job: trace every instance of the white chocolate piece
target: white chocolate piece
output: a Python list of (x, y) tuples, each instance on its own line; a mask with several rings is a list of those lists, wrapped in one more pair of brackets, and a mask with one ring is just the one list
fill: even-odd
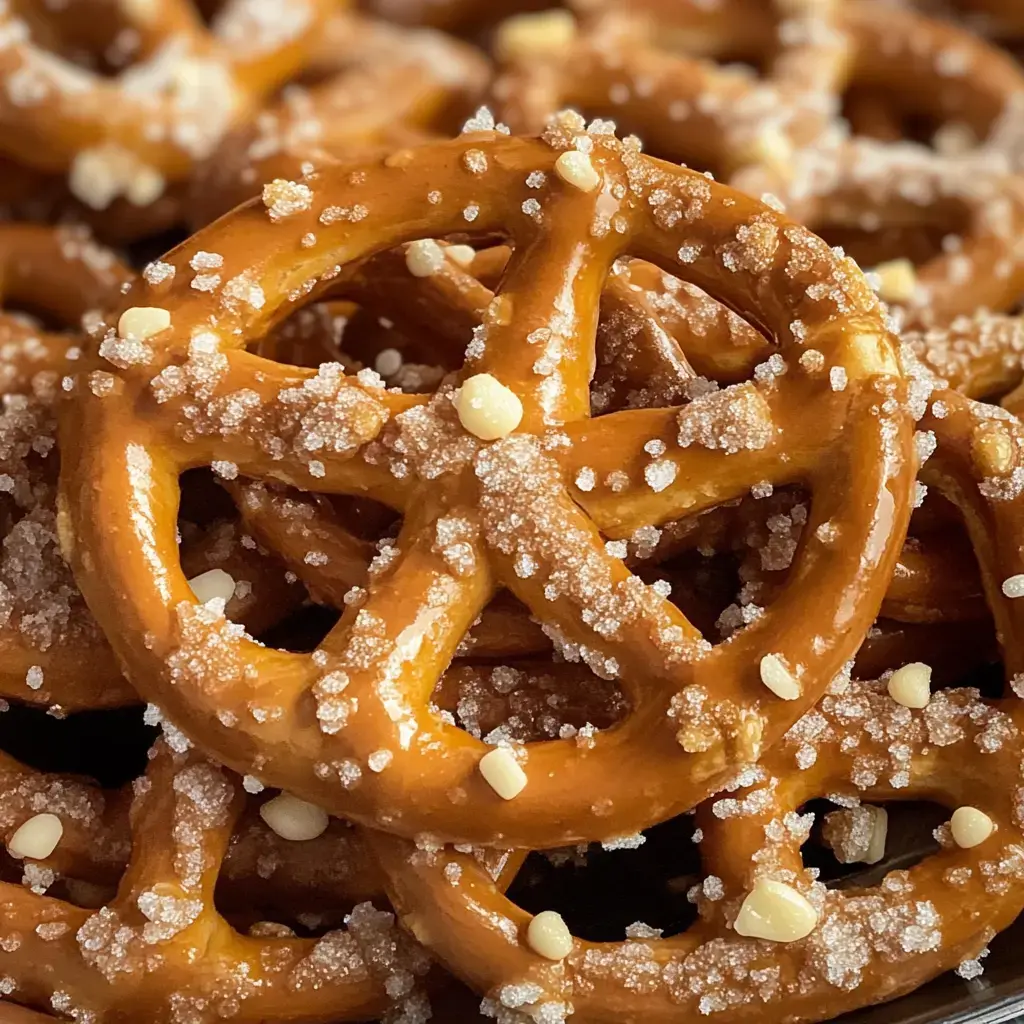
[(1024, 574), (1015, 574), (1003, 580), (1001, 588), (1004, 595), (1009, 598), (1016, 599), (1024, 596)]
[(923, 663), (909, 663), (894, 672), (887, 685), (889, 695), (898, 703), (908, 708), (921, 709), (929, 704), (931, 696), (931, 667)]
[(374, 368), (382, 377), (389, 377), (399, 372), (404, 362), (401, 352), (397, 349), (393, 348), (387, 348), (380, 351), (376, 356)]
[(11, 857), (21, 859), (44, 860), (52, 854), (58, 845), (63, 835), (63, 824), (60, 818), (51, 813), (41, 813), (25, 821), (15, 832), (7, 844), (7, 850)]
[(995, 830), (995, 823), (988, 815), (976, 808), (969, 806), (961, 806), (951, 815), (950, 828), (954, 842), (961, 848), (968, 849), (978, 846), (989, 838)]
[(566, 183), (585, 192), (592, 192), (600, 185), (601, 179), (588, 154), (574, 150), (570, 150), (561, 154), (555, 162), (554, 168), (558, 176)]
[(733, 926), (735, 931), (742, 936), (781, 942), (790, 942), (805, 938), (813, 931), (817, 924), (817, 912), (805, 897), (789, 885), (770, 879), (759, 879), (744, 900)]
[(445, 250), (446, 256), (460, 266), (467, 268), (471, 265), (476, 257), (476, 251), (472, 246), (463, 244), (451, 245)]
[(872, 833), (867, 850), (863, 859), (864, 863), (871, 865), (879, 863), (885, 858), (888, 827), (888, 813), (885, 808), (876, 806), (869, 806), (865, 808), (871, 812), (874, 819)]
[(282, 838), (291, 841), (307, 841), (317, 838), (325, 832), (329, 824), (329, 816), (323, 809), (283, 791), (278, 796), (260, 806), (260, 816), (270, 829)]
[(506, 437), (518, 427), (523, 415), (522, 403), (516, 394), (490, 374), (482, 373), (469, 378), (455, 394), (453, 399), (461, 424), (468, 432), (485, 441), (495, 440)]
[(776, 654), (765, 654), (760, 661), (760, 677), (765, 686), (781, 699), (789, 701), (799, 699), (802, 693), (802, 689), (798, 681), (788, 670)]
[(885, 301), (891, 303), (905, 303), (913, 299), (917, 286), (917, 277), (914, 265), (908, 259), (900, 258), (877, 265), (873, 270), (879, 279), (878, 295)]
[(234, 595), (236, 585), (234, 579), (228, 573), (221, 569), (215, 568), (202, 573), (192, 578), (188, 581), (196, 600), (203, 604), (218, 598), (222, 599), (226, 604)]
[(526, 786), (528, 779), (521, 766), (509, 750), (499, 746), (486, 754), (479, 762), (479, 770), (484, 779), (503, 800), (513, 800)]
[(532, 918), (527, 931), (527, 941), (530, 948), (540, 956), (553, 961), (562, 961), (573, 949), (573, 937), (561, 915), (553, 911), (543, 911)]
[(443, 269), (445, 262), (445, 252), (434, 239), (422, 239), (410, 243), (406, 250), (406, 266), (412, 275), (419, 278), (427, 278), (435, 275)]
[(160, 307), (131, 307), (122, 314), (118, 323), (118, 335), (123, 339), (130, 338), (139, 341), (143, 341), (169, 328), (171, 324), (171, 315), (169, 311)]
[(741, 149), (744, 162), (764, 165), (771, 170), (788, 176), (791, 170), (795, 150), (790, 139), (779, 125), (772, 123), (766, 123), (758, 131)]
[(534, 59), (542, 55), (553, 55), (565, 50), (574, 40), (577, 30), (575, 18), (568, 10), (555, 9), (537, 13), (517, 15), (507, 19), (499, 25), (495, 33), (494, 46), (495, 53), (499, 60), (505, 62)]

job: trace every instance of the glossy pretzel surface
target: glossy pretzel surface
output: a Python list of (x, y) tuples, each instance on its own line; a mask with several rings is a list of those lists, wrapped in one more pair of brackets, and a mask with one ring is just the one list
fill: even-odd
[[(251, 203), (169, 255), (127, 296), (126, 305), (161, 305), (171, 312), (172, 328), (138, 349), (108, 332), (100, 350), (114, 361), (80, 376), (63, 438), (75, 454), (63, 479), (62, 536), (85, 591), (137, 686), (179, 726), (230, 764), (350, 817), (411, 835), (427, 831), (458, 841), (544, 843), (625, 832), (696, 802), (735, 765), (766, 747), (853, 653), (855, 635), (877, 605), (910, 503), (910, 422), (898, 362), (872, 296), (852, 266), (771, 209), (639, 154), (633, 146), (570, 123), (547, 144), (484, 134), (397, 155), (361, 171), (331, 170), (309, 184), (309, 201), (287, 217)], [(525, 409), (520, 431), (486, 446), (458, 426), (448, 384), (432, 399), (388, 393), (367, 376), (349, 380), (328, 364), (313, 372), (271, 363), (242, 351), (299, 299), (328, 287), (341, 264), (416, 236), (464, 232), (512, 236), (517, 250), (462, 373), (489, 372), (516, 390)], [(219, 616), (192, 603), (169, 547), (180, 470), (212, 462), (326, 492), (368, 494), (406, 513), (396, 549), (312, 658), (261, 649)], [(634, 411), (588, 420), (596, 299), (609, 265), (624, 250), (634, 251), (697, 282), (774, 333), (784, 353), (806, 345), (844, 368), (850, 386), (839, 392), (776, 361), (761, 378), (684, 409)], [(526, 750), (533, 782), (515, 801), (501, 802), (474, 769), (486, 747), (428, 714), (425, 701), (465, 633), (499, 585), (526, 602), (566, 651), (600, 673), (622, 676), (635, 712), (587, 752), (560, 741)], [(829, 522), (847, 543), (805, 548), (788, 591), (765, 620), (713, 652), (673, 606), (632, 576), (598, 531), (613, 539), (728, 500), (762, 479), (809, 480), (818, 498), (810, 528)], [(588, 194), (556, 178), (553, 162), (576, 138), (591, 151), (603, 184)], [(809, 682), (801, 700), (783, 703), (766, 694), (756, 665), (771, 652)], [(683, 691), (706, 693), (710, 718), (700, 737), (678, 729), (671, 711)], [(816, 423), (835, 425), (797, 442), (788, 414), (819, 405)], [(799, 611), (812, 594), (831, 609), (814, 644)], [(608, 766), (625, 756), (634, 768), (620, 795)], [(95, 572), (110, 545), (119, 550), (115, 572)], [(371, 754), (392, 754), (384, 772), (366, 771)]]

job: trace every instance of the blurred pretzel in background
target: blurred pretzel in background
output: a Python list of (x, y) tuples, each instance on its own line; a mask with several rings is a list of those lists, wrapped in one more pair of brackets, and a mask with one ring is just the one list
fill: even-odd
[(334, 4), (321, 0), (295, 0), (284, 6), (267, 7), (256, 0), (231, 0), (217, 12), (208, 28), (190, 0), (164, 0), (156, 4), (121, 4), (105, 0), (90, 0), (60, 8), (28, 0), (5, 9), (0, 24), (9, 41), (0, 52), (0, 73), (6, 85), (0, 93), (0, 154), (40, 175), (65, 177), (70, 194), (90, 211), (110, 211), (115, 236), (152, 233), (180, 218), (178, 189), (227, 132), (255, 114), (265, 99), (303, 67)]
[(203, 226), (277, 179), (300, 179), (333, 158), (356, 163), (373, 156), (454, 132), (482, 94), (490, 72), (483, 56), (470, 45), (427, 29), (402, 29), (349, 11), (332, 16), (305, 73), (312, 83), (289, 85), (278, 100), (230, 135), (211, 154), (195, 178), (188, 204), (188, 220), (195, 229)]

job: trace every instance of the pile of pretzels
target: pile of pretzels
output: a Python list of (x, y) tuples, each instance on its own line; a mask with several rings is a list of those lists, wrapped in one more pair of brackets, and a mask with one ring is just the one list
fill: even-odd
[(950, 970), (979, 987), (990, 945), (1024, 908), (1024, 236), (1024, 11), (1010, 0), (379, 0), (0, 0), (0, 1022), (104, 1024), (465, 1024), (654, 1024), (824, 1021), (905, 995)]

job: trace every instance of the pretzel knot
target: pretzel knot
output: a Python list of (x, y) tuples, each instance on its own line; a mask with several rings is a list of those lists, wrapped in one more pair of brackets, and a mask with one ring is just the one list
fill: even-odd
[[(140, 692), (222, 762), (354, 820), (409, 836), (426, 833), (446, 841), (538, 846), (624, 834), (691, 807), (777, 739), (813, 703), (854, 652), (882, 599), (909, 513), (914, 461), (906, 384), (874, 296), (853, 264), (775, 211), (692, 172), (643, 157), (636, 147), (567, 117), (536, 142), (484, 131), (270, 190), (152, 265), (128, 295), (120, 332), (108, 329), (93, 369), (81, 373), (62, 423), (61, 537), (88, 601)], [(179, 472), (209, 463), (224, 475), (272, 478), (319, 492), (369, 495), (405, 513), (401, 531), (326, 639), (309, 655), (264, 649), (211, 605), (196, 605), (177, 566), (174, 523)], [(348, 378), (332, 363), (313, 371), (269, 362), (244, 350), (301, 300), (324, 294), (345, 264), (409, 239), (461, 235), (507, 238), (514, 253), (460, 374), (429, 397), (386, 392), (372, 372)], [(632, 410), (588, 419), (599, 294), (611, 263), (630, 251), (706, 289), (769, 334), (779, 347), (748, 382), (705, 395), (680, 409)], [(525, 603), (568, 658), (621, 680), (633, 713), (590, 745), (561, 739), (497, 753), (504, 779), (527, 783), (516, 795), (477, 769), (489, 748), (431, 711), (429, 697), (465, 633), (500, 587)], [(761, 481), (805, 482), (815, 497), (790, 585), (762, 619), (713, 649), (672, 603), (625, 568), (626, 538), (649, 539), (661, 524), (740, 496)], [(523, 415), (489, 443), (461, 425), (483, 373)]]

